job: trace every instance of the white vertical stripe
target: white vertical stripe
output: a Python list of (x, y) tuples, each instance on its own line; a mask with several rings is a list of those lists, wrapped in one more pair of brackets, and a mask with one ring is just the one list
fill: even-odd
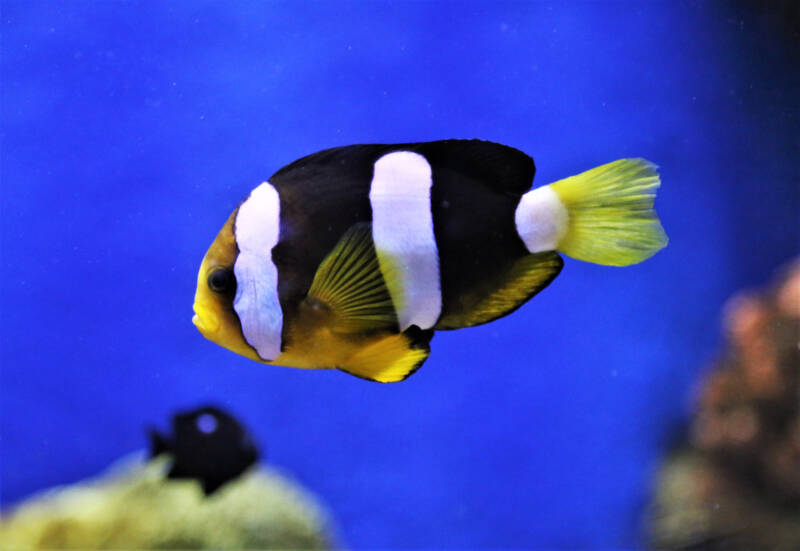
[(432, 182), (431, 168), (424, 156), (408, 151), (399, 151), (385, 155), (376, 161), (370, 192), (372, 212), (372, 232), (379, 263), (396, 310), (401, 331), (414, 324), (423, 329), (430, 329), (437, 321), (441, 312), (441, 296), (438, 252), (434, 234), (430, 197)]
[(534, 253), (556, 250), (559, 242), (568, 229), (568, 213), (566, 207), (552, 188), (548, 185), (531, 190), (523, 195), (517, 207), (515, 214), (515, 222), (517, 231), (529, 252)]
[(239, 208), (235, 222), (235, 236), (239, 251), (234, 267), (237, 287), (233, 305), (241, 323), (244, 337), (263, 360), (273, 360), (281, 353), (281, 337), (283, 316), (279, 301), (277, 285), (278, 279), (277, 269), (272, 259), (272, 248), (277, 244), (279, 237), (279, 220), (280, 206), (278, 193), (268, 181), (255, 188)]

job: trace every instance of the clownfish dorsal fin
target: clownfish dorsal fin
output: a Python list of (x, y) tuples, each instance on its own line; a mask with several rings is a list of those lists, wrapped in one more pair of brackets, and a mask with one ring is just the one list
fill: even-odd
[(417, 371), (422, 365), (430, 354), (430, 341), (433, 335), (433, 330), (422, 330), (413, 325), (401, 333), (388, 335), (365, 346), (350, 358), (339, 369), (349, 374), (372, 381), (385, 383), (403, 381)]
[(372, 238), (371, 223), (358, 223), (346, 231), (336, 245), (319, 265), (307, 297), (322, 304), (332, 312), (331, 328), (335, 333), (352, 333), (397, 328), (397, 316), (385, 281), (379, 265)]
[(555, 251), (525, 255), (516, 261), (505, 278), (490, 295), (473, 300), (468, 296), (462, 298), (462, 309), (441, 317), (434, 329), (456, 329), (484, 324), (511, 313), (552, 282), (563, 267), (563, 260)]
[(504, 192), (516, 195), (522, 195), (530, 189), (535, 175), (535, 165), (532, 158), (516, 148), (492, 142), (475, 139), (452, 139), (443, 141), (429, 142), (415, 145), (412, 149), (423, 153), (428, 160), (440, 169), (468, 174), (499, 192)]

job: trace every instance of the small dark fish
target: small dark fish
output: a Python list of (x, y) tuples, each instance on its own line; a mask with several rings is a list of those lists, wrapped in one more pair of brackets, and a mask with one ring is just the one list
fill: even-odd
[(173, 462), (167, 477), (175, 479), (193, 478), (199, 481), (206, 495), (209, 495), (226, 483), (236, 478), (259, 459), (259, 453), (251, 437), (242, 425), (231, 415), (217, 407), (207, 406), (198, 409), (176, 413), (172, 419), (172, 435), (163, 435), (154, 429), (150, 429), (151, 449), (151, 457), (155, 457), (164, 453), (173, 455)]

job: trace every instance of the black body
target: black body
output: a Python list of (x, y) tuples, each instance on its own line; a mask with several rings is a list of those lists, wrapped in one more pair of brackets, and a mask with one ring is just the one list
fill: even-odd
[(371, 223), (372, 215), (369, 196), (374, 164), (383, 155), (395, 151), (409, 151), (424, 155), (432, 170), (431, 209), (439, 255), (442, 296), (442, 315), (435, 329), (458, 328), (447, 321), (463, 315), (464, 305), (493, 292), (501, 284), (516, 261), (529, 254), (515, 229), (515, 213), (521, 195), (530, 189), (535, 171), (533, 159), (519, 150), (495, 143), (476, 140), (447, 140), (442, 141), (388, 145), (356, 145), (334, 148), (304, 157), (279, 170), (269, 180), (280, 194), (280, 241), (273, 251), (273, 259), (279, 271), (279, 296), (284, 315), (292, 318), (299, 303), (306, 295), (318, 266), (350, 227), (359, 222)]
[(175, 479), (192, 478), (198, 480), (207, 496), (226, 483), (236, 478), (259, 459), (259, 453), (249, 434), (235, 418), (217, 407), (207, 406), (194, 410), (176, 413), (172, 420), (172, 434), (164, 436), (152, 428), (150, 432), (151, 446), (151, 457), (166, 453), (172, 455), (173, 461), (167, 476)]

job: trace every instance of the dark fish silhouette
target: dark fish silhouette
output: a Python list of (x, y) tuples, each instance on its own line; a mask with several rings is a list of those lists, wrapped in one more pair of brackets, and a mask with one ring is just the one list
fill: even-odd
[(259, 453), (252, 439), (246, 430), (233, 416), (217, 407), (207, 406), (198, 409), (176, 413), (172, 419), (172, 435), (163, 435), (154, 429), (150, 429), (151, 458), (164, 453), (173, 455), (173, 463), (166, 477), (176, 479), (192, 478), (198, 480), (207, 496), (228, 482), (236, 478), (259, 459)]

